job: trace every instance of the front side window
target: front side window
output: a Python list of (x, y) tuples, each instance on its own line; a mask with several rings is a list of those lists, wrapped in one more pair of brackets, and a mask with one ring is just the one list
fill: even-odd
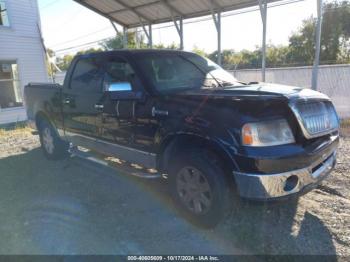
[(5, 1), (4, 0), (0, 0), (0, 26), (9, 26), (9, 22), (7, 9), (5, 3)]
[(104, 72), (102, 67), (99, 64), (96, 59), (92, 58), (84, 58), (79, 60), (75, 66), (70, 85), (71, 89), (75, 90), (79, 90), (81, 92), (86, 92), (91, 93), (102, 92), (102, 86), (103, 76)]
[(174, 92), (182, 90), (219, 88), (241, 85), (233, 76), (211, 61), (195, 54), (183, 53), (154, 54), (142, 54), (136, 59), (144, 74), (152, 83), (157, 90), (163, 93)]
[(134, 71), (130, 65), (130, 64), (123, 60), (117, 59), (115, 59), (108, 61), (105, 65), (104, 88), (107, 89), (108, 85), (112, 84), (121, 88), (127, 84), (134, 86), (135, 76), (135, 75)]
[(126, 62), (122, 60), (111, 60), (113, 61), (108, 61), (105, 66), (106, 74), (106, 81), (115, 82), (127, 82), (131, 80), (134, 76), (135, 74), (133, 70), (130, 65)]
[(18, 72), (17, 65), (15, 61), (0, 61), (0, 108), (4, 108), (19, 107), (23, 105), (22, 93), (18, 76)]

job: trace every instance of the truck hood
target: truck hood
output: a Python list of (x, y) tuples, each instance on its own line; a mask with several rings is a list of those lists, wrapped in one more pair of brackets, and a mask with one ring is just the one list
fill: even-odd
[(303, 89), (303, 88), (284, 85), (262, 83), (248, 85), (235, 87), (231, 87), (222, 89), (203, 89), (187, 91), (182, 93), (184, 95), (200, 95), (220, 97), (234, 97), (239, 98), (264, 99), (301, 99), (299, 98), (305, 99), (314, 98), (325, 99), (329, 99), (327, 96), (319, 92), (309, 89)]

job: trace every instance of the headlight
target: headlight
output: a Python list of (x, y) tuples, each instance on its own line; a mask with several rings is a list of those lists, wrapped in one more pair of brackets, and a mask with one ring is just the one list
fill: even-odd
[(294, 143), (295, 141), (293, 134), (286, 120), (284, 118), (279, 120), (268, 121), (264, 122), (250, 123), (245, 124), (242, 129), (242, 141), (243, 145), (250, 146), (268, 146), (281, 145), (285, 144)]

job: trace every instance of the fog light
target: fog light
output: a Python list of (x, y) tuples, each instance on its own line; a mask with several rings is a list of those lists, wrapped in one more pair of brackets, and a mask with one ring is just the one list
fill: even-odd
[(285, 182), (284, 190), (286, 191), (290, 191), (294, 189), (297, 186), (299, 178), (295, 175), (291, 175), (293, 176), (288, 177)]

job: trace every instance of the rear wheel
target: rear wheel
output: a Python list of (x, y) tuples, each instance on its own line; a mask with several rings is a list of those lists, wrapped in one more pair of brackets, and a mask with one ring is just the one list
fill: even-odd
[(68, 156), (68, 152), (69, 144), (61, 139), (52, 125), (45, 120), (41, 120), (39, 124), (39, 133), (42, 150), (43, 150), (44, 154), (48, 159), (53, 160), (57, 160), (65, 158)]
[(232, 187), (225, 175), (224, 169), (220, 165), (216, 156), (206, 151), (193, 149), (182, 153), (176, 156), (174, 161), (170, 168), (170, 185), (173, 196), (183, 212), (186, 218), (191, 222), (202, 227), (207, 228), (215, 227), (216, 225), (230, 214), (233, 205), (233, 201)]

